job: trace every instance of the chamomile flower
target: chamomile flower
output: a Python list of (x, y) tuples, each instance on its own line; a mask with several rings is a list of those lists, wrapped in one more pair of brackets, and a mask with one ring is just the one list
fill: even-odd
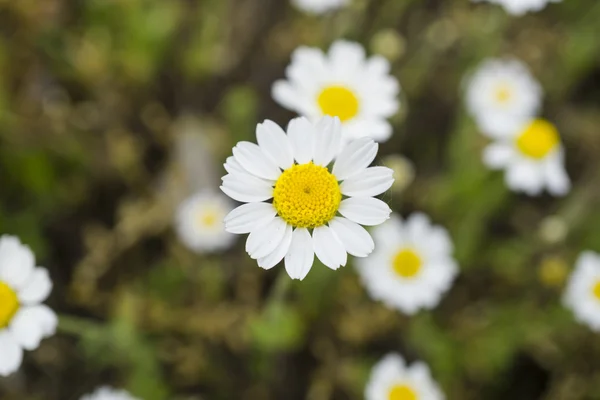
[(190, 197), (180, 204), (176, 214), (176, 230), (181, 241), (188, 247), (197, 253), (212, 252), (229, 248), (233, 243), (236, 236), (226, 231), (223, 221), (225, 216), (234, 208), (229, 199), (221, 194), (215, 193), (211, 191), (204, 190)]
[(442, 400), (446, 398), (435, 381), (432, 378), (429, 369), (426, 364), (419, 362), (414, 363), (409, 368), (401, 356), (397, 354), (388, 354), (373, 367), (369, 381), (366, 386), (365, 395), (365, 400)]
[(317, 14), (323, 14), (329, 11), (337, 9), (342, 7), (348, 4), (350, 0), (292, 0), (292, 4), (293, 4), (299, 9), (308, 13)]
[(551, 194), (557, 196), (565, 195), (570, 189), (571, 184), (564, 166), (564, 150), (557, 130), (554, 125), (545, 120), (535, 119), (523, 123), (513, 131), (497, 138), (495, 142), (488, 146), (484, 151), (483, 160), (486, 165), (493, 169), (504, 169), (506, 185), (512, 190), (530, 195), (539, 195), (545, 188)]
[[(363, 258), (373, 251), (374, 244), (370, 235), (361, 225), (375, 226), (387, 220), (391, 211), (386, 203), (373, 197), (386, 191), (393, 184), (392, 171), (385, 167), (368, 167), (377, 155), (378, 145), (370, 138), (362, 138), (341, 147), (341, 124), (338, 118), (325, 117), (315, 125), (301, 117), (291, 121), (285, 133), (275, 122), (267, 121), (257, 126), (256, 134), (258, 145), (248, 142), (239, 142), (233, 149), (233, 156), (228, 158), (225, 165), (228, 175), (223, 177), (222, 191), (235, 200), (246, 203), (232, 211), (225, 219), (226, 231), (238, 234), (250, 233), (246, 243), (246, 251), (263, 269), (270, 269), (284, 259), (287, 272), (292, 279), (303, 279), (312, 267), (315, 255), (327, 266), (334, 270), (346, 264), (348, 254)], [(335, 163), (329, 167), (335, 157)]]
[(52, 288), (52, 284), (47, 269), (35, 266), (35, 258), (30, 248), (22, 244), (17, 237), (5, 235), (0, 238), (0, 376), (7, 376), (18, 370), (22, 362), (23, 350), (33, 350), (38, 347), (42, 339), (54, 334), (57, 326), (57, 318), (54, 312), (46, 306), (41, 304), (48, 296)]
[(396, 113), (399, 107), (398, 96), (400, 88), (397, 80), (389, 74), (391, 64), (384, 58), (378, 55), (367, 59), (363, 47), (357, 43), (339, 40), (334, 43), (327, 54), (316, 48), (301, 47), (294, 51), (291, 64), (286, 71), (287, 79), (275, 82), (272, 92), (273, 98), (281, 105), (315, 122), (325, 115), (338, 117), (343, 125), (343, 140), (350, 140), (368, 136), (379, 142), (387, 140), (392, 135), (392, 127), (387, 119)]
[(363, 282), (372, 298), (382, 301), (390, 307), (411, 315), (422, 309), (433, 309), (439, 302), (442, 296), (451, 286), (459, 270), (451, 254), (453, 247), (450, 237), (444, 228), (432, 225), (427, 216), (417, 212), (404, 221), (394, 215), (385, 223), (372, 230), (376, 249), (369, 257), (359, 260), (357, 268)]
[(587, 325), (596, 332), (600, 332), (600, 254), (591, 251), (587, 251), (582, 253), (577, 262), (573, 273), (568, 283), (563, 299), (565, 306), (571, 309), (578, 321)]
[(98, 389), (91, 394), (86, 395), (81, 398), (81, 400), (140, 400), (134, 397), (124, 390), (119, 390), (104, 386)]
[(493, 137), (501, 136), (508, 131), (514, 130), (516, 125), (536, 116), (541, 106), (542, 96), (542, 90), (538, 82), (533, 78), (526, 65), (515, 59), (502, 60), (498, 59), (492, 59), (484, 62), (472, 76), (467, 80), (466, 93), (466, 106), (468, 111), (477, 122), (483, 134)]
[(559, 2), (563, 0), (471, 0), (475, 2), (486, 1), (497, 4), (503, 6), (506, 11), (511, 14), (519, 16), (523, 15), (528, 12), (541, 11), (549, 2)]

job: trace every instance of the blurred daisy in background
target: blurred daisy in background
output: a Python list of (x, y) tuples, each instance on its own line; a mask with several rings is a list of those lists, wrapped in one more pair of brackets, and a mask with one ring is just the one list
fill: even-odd
[(337, 9), (349, 4), (350, 0), (291, 0), (293, 5), (294, 5), (299, 9), (308, 13), (317, 14), (323, 14), (329, 11)]
[(18, 370), (22, 362), (23, 354), (23, 349), (31, 351), (39, 347), (41, 340), (54, 334), (57, 326), (57, 318), (55, 313), (48, 307), (39, 303), (46, 300), (52, 289), (52, 283), (45, 268), (36, 267), (34, 255), (28, 246), (23, 245), (17, 237), (5, 235), (0, 238), (0, 376), (7, 376)]
[(582, 253), (577, 261), (575, 268), (568, 283), (563, 299), (565, 306), (571, 309), (578, 321), (587, 325), (596, 332), (600, 332), (600, 254), (591, 251), (587, 251)]
[(512, 190), (530, 195), (538, 195), (546, 188), (551, 195), (559, 196), (567, 194), (571, 186), (569, 178), (565, 170), (564, 161), (564, 149), (561, 143), (559, 134), (554, 125), (545, 120), (535, 119), (523, 123), (513, 131), (496, 138), (495, 142), (486, 148), (483, 155), (483, 162), (492, 169), (504, 169), (506, 184)]
[[(232, 211), (225, 219), (227, 231), (238, 234), (250, 233), (246, 243), (246, 251), (263, 269), (270, 269), (284, 259), (287, 272), (292, 279), (303, 279), (312, 267), (315, 255), (328, 267), (335, 270), (347, 263), (347, 253), (363, 258), (372, 252), (374, 245), (370, 235), (361, 225), (376, 226), (388, 219), (391, 211), (386, 203), (373, 197), (389, 189), (393, 183), (393, 171), (385, 167), (368, 167), (376, 157), (378, 146), (371, 138), (363, 138), (341, 146), (342, 127), (338, 118), (324, 117), (316, 125), (301, 117), (291, 121), (286, 132), (273, 122), (268, 120), (257, 126), (256, 134), (258, 143), (240, 142), (233, 148), (233, 156), (228, 158), (225, 165), (228, 175), (224, 176), (221, 190), (232, 198), (245, 204)], [(328, 169), (335, 157), (335, 163)]]
[(236, 236), (225, 230), (225, 226), (223, 221), (225, 217), (234, 207), (230, 200), (221, 194), (213, 192), (209, 190), (203, 190), (187, 199), (180, 204), (176, 213), (176, 230), (181, 241), (189, 248), (194, 251), (199, 253), (212, 252), (226, 249), (232, 246)]
[(408, 367), (402, 357), (397, 354), (388, 354), (373, 367), (365, 392), (365, 400), (442, 400), (446, 398), (436, 383), (432, 378), (428, 366), (421, 362), (417, 362)]
[(559, 2), (563, 0), (471, 0), (477, 2), (485, 1), (503, 6), (506, 11), (511, 14), (519, 16), (523, 15), (528, 12), (539, 11), (546, 7), (547, 4), (553, 2)]
[(390, 73), (390, 63), (380, 55), (366, 59), (364, 48), (359, 44), (341, 40), (334, 43), (327, 54), (316, 48), (299, 47), (292, 55), (292, 62), (286, 70), (287, 80), (276, 81), (272, 90), (273, 98), (281, 105), (315, 122), (325, 115), (339, 117), (343, 126), (343, 140), (350, 140), (367, 136), (379, 142), (386, 141), (392, 134), (392, 127), (387, 119), (395, 114), (399, 108), (398, 96), (400, 88), (397, 80)]
[(81, 398), (81, 400), (139, 400), (131, 395), (127, 392), (123, 390), (119, 390), (108, 387), (101, 387), (91, 394), (86, 395)]
[(497, 137), (513, 131), (520, 124), (536, 116), (540, 110), (542, 99), (542, 90), (539, 84), (530, 73), (526, 65), (515, 59), (502, 60), (498, 59), (491, 59), (483, 63), (474, 74), (468, 78), (466, 88), (466, 106), (468, 111), (476, 121), (482, 133), (491, 137)]
[(428, 217), (420, 213), (412, 214), (405, 222), (394, 215), (386, 222), (372, 231), (376, 248), (370, 256), (357, 262), (357, 269), (366, 288), (372, 298), (382, 301), (388, 306), (411, 315), (422, 309), (432, 309), (438, 304), (442, 296), (451, 286), (458, 272), (458, 268), (452, 256), (453, 246), (446, 229), (431, 224)]

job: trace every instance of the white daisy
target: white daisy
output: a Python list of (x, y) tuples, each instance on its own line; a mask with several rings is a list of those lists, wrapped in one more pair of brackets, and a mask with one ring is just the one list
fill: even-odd
[[(315, 254), (325, 265), (334, 270), (346, 264), (348, 254), (363, 258), (373, 251), (374, 245), (369, 233), (360, 225), (375, 226), (387, 220), (391, 211), (386, 203), (373, 197), (386, 191), (393, 183), (392, 171), (385, 167), (368, 167), (377, 155), (378, 145), (370, 138), (357, 139), (341, 149), (341, 124), (338, 118), (325, 117), (315, 126), (304, 117), (291, 120), (286, 133), (275, 122), (267, 121), (258, 125), (256, 132), (258, 145), (248, 142), (240, 142), (233, 149), (233, 157), (228, 157), (225, 168), (229, 174), (222, 178), (222, 190), (235, 200), (248, 203), (235, 209), (225, 218), (226, 228), (229, 232), (240, 234), (249, 233), (245, 249), (253, 259), (257, 259), (260, 267), (270, 269), (284, 259), (287, 272), (294, 279), (304, 279), (312, 266)], [(335, 162), (329, 171), (328, 166), (335, 157)]]
[(535, 11), (539, 11), (543, 9), (548, 3), (553, 2), (559, 2), (563, 0), (471, 0), (475, 2), (486, 1), (497, 4), (502, 5), (507, 12), (511, 14), (519, 16), (523, 15), (528, 12)]
[(204, 190), (192, 196), (180, 204), (176, 214), (176, 230), (182, 242), (191, 249), (199, 253), (216, 251), (229, 248), (233, 243), (236, 236), (226, 231), (223, 221), (225, 216), (233, 210), (233, 206), (229, 199), (221, 194), (215, 193), (211, 191)]
[(429, 369), (425, 363), (417, 362), (408, 367), (402, 357), (397, 354), (388, 354), (373, 367), (369, 381), (366, 386), (365, 395), (365, 400), (442, 400), (446, 398), (435, 381), (432, 378)]
[(564, 166), (564, 150), (557, 129), (550, 122), (540, 119), (524, 122), (513, 131), (498, 138), (484, 150), (483, 160), (486, 165), (493, 169), (506, 169), (505, 178), (507, 186), (511, 189), (518, 192), (524, 192), (529, 195), (538, 195), (546, 188), (550, 194), (557, 196), (564, 195), (570, 190), (570, 181)]
[(567, 286), (563, 299), (565, 306), (571, 309), (578, 321), (587, 325), (596, 332), (600, 332), (600, 254), (591, 251), (587, 251), (582, 253), (577, 262), (573, 273)]
[(526, 65), (515, 59), (504, 60), (492, 59), (484, 62), (472, 76), (467, 80), (466, 95), (466, 106), (468, 111), (477, 122), (482, 133), (492, 137), (500, 136), (509, 131), (514, 130), (516, 125), (536, 116), (541, 106), (542, 96), (542, 90), (539, 84), (530, 73)]
[(35, 267), (35, 258), (29, 247), (22, 244), (17, 237), (4, 235), (0, 239), (0, 376), (7, 376), (18, 370), (22, 362), (23, 349), (32, 351), (38, 347), (42, 339), (54, 335), (57, 324), (57, 317), (51, 309), (39, 303), (45, 301), (52, 289), (52, 283), (45, 268)]
[(348, 4), (350, 0), (292, 0), (292, 4), (293, 4), (299, 9), (308, 13), (317, 14), (323, 14), (329, 11), (337, 9), (342, 7)]
[(343, 139), (348, 140), (368, 136), (378, 141), (385, 141), (392, 135), (392, 128), (387, 119), (397, 112), (399, 105), (398, 99), (399, 87), (398, 81), (390, 74), (390, 64), (384, 57), (376, 56), (366, 59), (365, 52), (360, 44), (341, 40), (334, 43), (327, 54), (316, 48), (299, 47), (292, 55), (292, 62), (286, 70), (287, 80), (274, 82), (272, 93), (273, 98), (283, 106), (315, 122), (325, 115), (336, 116), (343, 122)]
[(119, 390), (109, 387), (104, 387), (97, 389), (94, 393), (83, 396), (80, 400), (140, 400), (131, 395), (127, 392), (123, 390)]
[(389, 221), (374, 229), (373, 233), (376, 249), (368, 258), (362, 259), (357, 263), (357, 269), (366, 288), (373, 298), (382, 301), (390, 307), (411, 315), (422, 309), (432, 309), (438, 304), (442, 296), (451, 286), (458, 272), (458, 268), (452, 256), (453, 246), (447, 231), (441, 227), (431, 225), (428, 217), (420, 213), (411, 215), (405, 222), (393, 214)]

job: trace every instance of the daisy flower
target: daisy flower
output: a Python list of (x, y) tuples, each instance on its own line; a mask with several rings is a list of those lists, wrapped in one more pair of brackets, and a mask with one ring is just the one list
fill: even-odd
[(0, 240), (0, 376), (7, 376), (18, 370), (22, 362), (23, 349), (32, 351), (38, 347), (42, 339), (54, 335), (57, 324), (57, 317), (51, 309), (39, 303), (45, 301), (52, 289), (52, 283), (45, 268), (35, 267), (35, 258), (30, 248), (22, 244), (18, 238), (13, 236), (3, 235)]
[(539, 11), (543, 9), (548, 3), (553, 2), (559, 2), (563, 0), (471, 0), (475, 2), (486, 1), (493, 3), (498, 4), (504, 7), (507, 12), (513, 15), (521, 16), (528, 12), (533, 11)]
[(411, 315), (422, 309), (432, 309), (438, 304), (442, 296), (451, 286), (458, 272), (458, 268), (452, 256), (453, 245), (445, 228), (432, 225), (425, 214), (415, 213), (405, 221), (394, 215), (387, 222), (373, 230), (373, 234), (376, 250), (367, 258), (358, 261), (357, 269), (367, 290), (373, 298), (382, 301), (388, 306)]
[(596, 332), (600, 332), (600, 254), (591, 251), (587, 251), (582, 253), (577, 262), (573, 273), (568, 283), (563, 299), (564, 305), (572, 310), (575, 316), (578, 321), (587, 325)]
[(229, 199), (221, 194), (215, 193), (211, 191), (204, 190), (192, 196), (181, 203), (176, 213), (175, 224), (177, 233), (181, 241), (189, 248), (198, 253), (212, 252), (229, 248), (233, 243), (236, 236), (226, 231), (223, 221), (224, 217), (234, 208)]
[(98, 389), (91, 394), (86, 395), (81, 398), (81, 400), (139, 400), (131, 395), (127, 392), (123, 390), (119, 390), (104, 386)]
[(493, 169), (506, 169), (505, 178), (507, 186), (512, 190), (519, 192), (524, 192), (529, 195), (538, 195), (546, 188), (550, 194), (557, 196), (564, 195), (570, 190), (570, 181), (564, 166), (564, 150), (557, 130), (554, 125), (545, 120), (535, 119), (523, 123), (513, 131), (499, 137), (484, 150), (483, 160), (486, 165)]
[(337, 9), (342, 7), (348, 4), (350, 0), (292, 0), (292, 4), (293, 4), (299, 9), (308, 13), (317, 14), (323, 14), (329, 11)]
[(402, 357), (397, 354), (388, 354), (373, 367), (369, 381), (366, 386), (365, 395), (365, 400), (443, 400), (445, 397), (436, 383), (432, 378), (428, 366), (421, 362), (417, 362), (408, 367)]
[(338, 117), (343, 123), (343, 140), (350, 140), (368, 136), (378, 141), (385, 141), (392, 135), (392, 128), (387, 119), (396, 113), (399, 107), (398, 99), (399, 89), (398, 81), (390, 75), (390, 63), (384, 58), (378, 55), (367, 59), (363, 47), (357, 43), (339, 40), (334, 43), (327, 54), (316, 48), (299, 47), (292, 55), (292, 62), (286, 70), (287, 80), (276, 81), (272, 90), (273, 98), (281, 105), (315, 122), (325, 115)]
[[(377, 155), (378, 145), (370, 138), (358, 139), (341, 148), (341, 124), (338, 118), (325, 117), (317, 124), (311, 124), (305, 117), (291, 120), (286, 133), (277, 124), (268, 120), (256, 127), (258, 145), (248, 142), (239, 142), (233, 149), (233, 156), (228, 158), (224, 166), (229, 174), (223, 177), (222, 191), (235, 200), (246, 203), (232, 211), (225, 219), (226, 231), (238, 234), (250, 233), (246, 243), (246, 251), (263, 269), (270, 269), (284, 259), (287, 272), (292, 279), (304, 279), (312, 266), (315, 254), (326, 266), (334, 270), (346, 264), (348, 253), (357, 257), (365, 257), (373, 250), (374, 244), (370, 235), (361, 225), (374, 226), (387, 220), (391, 211), (386, 203), (373, 197), (386, 191), (393, 183), (392, 171), (385, 167), (368, 167)], [(333, 167), (329, 167), (335, 157)]]
[(515, 59), (502, 60), (498, 59), (492, 59), (484, 62), (472, 76), (466, 81), (466, 106), (468, 111), (477, 122), (482, 133), (492, 137), (500, 136), (508, 131), (513, 130), (516, 124), (536, 116), (541, 106), (542, 96), (542, 88), (530, 73), (526, 65)]

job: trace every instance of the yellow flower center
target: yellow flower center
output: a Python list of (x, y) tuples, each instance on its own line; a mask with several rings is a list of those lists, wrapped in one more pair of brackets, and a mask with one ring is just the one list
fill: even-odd
[(292, 226), (304, 228), (313, 228), (324, 225), (334, 217), (339, 207), (342, 197), (338, 182), (334, 175), (329, 172), (327, 168), (315, 165), (311, 162), (307, 164), (295, 165), (283, 172), (276, 182), (273, 194), (273, 204), (279, 216)]
[(337, 116), (343, 122), (352, 119), (358, 114), (359, 108), (359, 101), (355, 94), (350, 90), (341, 86), (330, 86), (321, 91), (318, 97), (318, 103), (324, 115)]
[(396, 254), (393, 261), (393, 268), (396, 273), (400, 276), (404, 278), (411, 278), (418, 274), (422, 266), (422, 261), (418, 254), (414, 251), (410, 249), (403, 249)]
[(531, 158), (540, 159), (544, 157), (558, 145), (560, 141), (559, 135), (557, 129), (550, 123), (541, 119), (537, 119), (530, 123), (517, 139), (516, 144), (521, 153)]
[(14, 290), (5, 283), (0, 280), (0, 329), (7, 327), (9, 323), (19, 308), (19, 304), (17, 296)]
[(214, 227), (218, 220), (217, 213), (213, 210), (203, 210), (197, 213), (197, 222), (200, 227), (206, 228), (210, 228)]
[(389, 395), (389, 400), (418, 400), (418, 396), (416, 392), (410, 387), (406, 385), (396, 385), (390, 390)]
[(511, 100), (512, 96), (512, 91), (510, 86), (506, 84), (500, 84), (496, 89), (495, 94), (495, 98), (498, 103), (505, 104), (509, 102)]
[(594, 285), (593, 289), (593, 293), (596, 298), (600, 301), (600, 281), (599, 281)]

